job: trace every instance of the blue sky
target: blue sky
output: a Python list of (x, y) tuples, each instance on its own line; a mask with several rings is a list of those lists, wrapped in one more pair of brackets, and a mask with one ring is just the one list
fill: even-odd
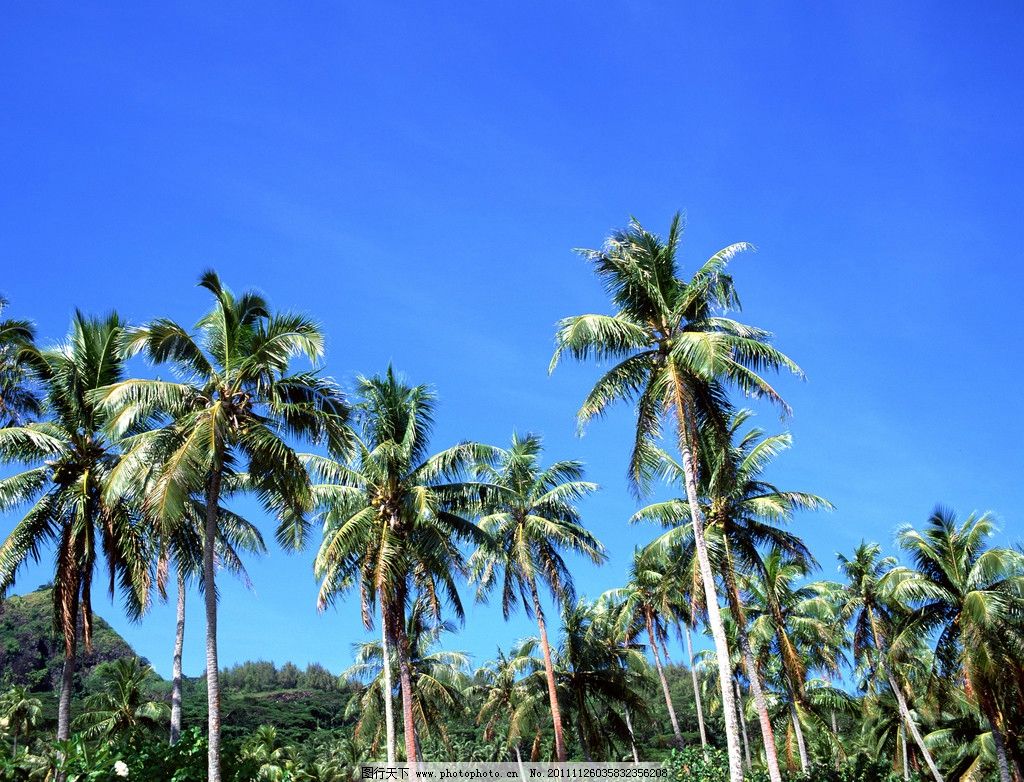
[[(503, 444), (514, 429), (542, 432), (552, 458), (580, 457), (604, 490), (584, 507), (587, 522), (610, 548), (608, 566), (575, 568), (579, 591), (593, 595), (621, 581), (632, 549), (655, 531), (625, 524), (636, 505), (624, 483), (630, 419), (625, 407), (576, 438), (573, 413), (596, 373), (592, 366), (546, 372), (557, 318), (606, 308), (601, 290), (571, 247), (594, 246), (631, 215), (662, 231), (677, 208), (689, 215), (683, 258), (689, 269), (728, 242), (751, 241), (760, 251), (735, 262), (746, 319), (772, 330), (809, 377), (779, 382), (796, 412), (786, 423), (765, 410), (762, 426), (791, 429), (797, 443), (772, 474), (780, 485), (823, 493), (839, 507), (833, 514), (801, 517), (795, 523), (832, 577), (837, 552), (865, 537), (889, 543), (899, 523), (924, 521), (935, 502), (998, 513), (1006, 540), (1020, 540), (1024, 497), (1018, 325), (1024, 282), (1018, 238), (1021, 224), (1024, 84), (1017, 76), (1024, 15), (1015, 3), (701, 4), (620, 3), (374, 4), (133, 4), (33, 4), (8, 7), (0, 59), (0, 292), (12, 301), (9, 314), (34, 318), (45, 343), (63, 335), (75, 306), (97, 314), (114, 307), (133, 321), (168, 315), (191, 323), (208, 304), (194, 280), (211, 265), (235, 288), (259, 287), (277, 307), (311, 312), (328, 331), (328, 371), (343, 382), (393, 363), (413, 381), (434, 384), (440, 396), (436, 446), (468, 438)], [(353, 603), (318, 616), (310, 554), (274, 552), (250, 565), (254, 592), (224, 580), (220, 633), (223, 664), (255, 658), (346, 667), (361, 630)], [(174, 615), (160, 605), (140, 625), (131, 624), (103, 598), (96, 606), (165, 676), (169, 671)], [(475, 608), (453, 645), (484, 660), (532, 627), (521, 617), (505, 626), (496, 609)], [(186, 674), (202, 671), (202, 618), (194, 595), (186, 645)], [(49, 579), (45, 566), (24, 570), (18, 592)], [(1, 535), (15, 520), (0, 516)]]

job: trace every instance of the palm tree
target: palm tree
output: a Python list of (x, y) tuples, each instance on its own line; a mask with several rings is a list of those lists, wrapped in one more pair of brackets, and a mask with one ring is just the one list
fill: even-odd
[(435, 618), (440, 618), (442, 597), (461, 619), (463, 612), (456, 581), (467, 572), (460, 544), (482, 542), (481, 530), (459, 513), (474, 506), (480, 487), (461, 479), (468, 466), (486, 457), (490, 450), (476, 443), (462, 443), (435, 454), (428, 452), (437, 398), (427, 386), (408, 386), (389, 367), (383, 375), (358, 378), (356, 410), (361, 428), (351, 459), (345, 462), (311, 454), (303, 458), (316, 479), (312, 489), (314, 501), (324, 517), (324, 536), (313, 567), (321, 585), (318, 602), (322, 608), (357, 584), (364, 623), (369, 628), (374, 607), (379, 602), (383, 628), (383, 660), (394, 654), (398, 660), (407, 761), (415, 765), (417, 757), (414, 717), (413, 680), (405, 618), (406, 607), (415, 589), (424, 594)]
[(208, 782), (220, 782), (220, 752), (221, 736), (215, 569), (220, 504), (223, 491), (238, 481), (254, 492), (268, 510), (280, 518), (276, 537), (283, 546), (301, 547), (306, 529), (306, 514), (311, 502), (310, 481), (301, 461), (285, 437), (305, 438), (341, 451), (347, 446), (347, 406), (335, 383), (313, 371), (288, 372), (292, 357), (304, 354), (314, 365), (323, 354), (323, 335), (317, 324), (302, 315), (272, 313), (263, 297), (251, 291), (236, 298), (212, 271), (202, 274), (199, 285), (213, 294), (214, 308), (197, 323), (193, 334), (173, 321), (161, 319), (127, 331), (120, 345), (127, 356), (143, 353), (154, 363), (170, 363), (181, 378), (177, 381), (143, 379), (110, 381), (93, 396), (99, 408), (111, 417), (107, 428), (117, 436), (150, 417), (160, 417), (164, 425), (135, 437), (111, 485), (115, 491), (139, 482), (138, 472), (148, 473), (153, 462), (160, 468), (145, 501), (146, 513), (169, 529), (182, 516), (191, 498), (201, 496), (206, 510), (203, 537), (203, 577), (206, 617), (206, 674), (208, 698)]
[[(465, 653), (438, 648), (443, 635), (456, 631), (451, 621), (435, 621), (428, 600), (419, 595), (411, 604), (405, 630), (409, 647), (415, 721), (422, 727), (416, 734), (416, 738), (429, 735), (431, 725), (437, 725), (443, 741), (447, 741), (445, 723), (463, 707), (463, 692), (468, 686), (466, 679), (469, 659)], [(354, 664), (342, 676), (367, 682), (365, 688), (350, 700), (347, 712), (358, 717), (356, 731), (361, 734), (372, 725), (377, 713), (376, 705), (387, 697), (386, 688), (390, 685), (383, 661), (383, 644), (374, 641), (358, 644)]]
[(881, 557), (881, 547), (876, 543), (861, 542), (854, 551), (851, 559), (839, 554), (840, 569), (847, 578), (841, 611), (844, 618), (853, 622), (853, 636), (852, 649), (855, 660), (865, 665), (871, 674), (876, 675), (888, 684), (896, 700), (899, 713), (936, 782), (943, 782), (943, 778), (915, 723), (902, 688), (897, 680), (889, 645), (906, 613), (906, 609), (892, 596), (891, 581), (887, 583), (885, 576), (898, 565), (894, 557)]
[(12, 759), (17, 759), (19, 736), (27, 734), (39, 721), (42, 715), (42, 706), (40, 700), (32, 696), (24, 686), (16, 685), (0, 696), (0, 724), (12, 735)]
[(601, 250), (582, 250), (610, 295), (616, 311), (613, 315), (590, 314), (566, 318), (559, 325), (551, 370), (565, 352), (578, 360), (618, 361), (596, 384), (578, 412), (581, 424), (604, 413), (612, 403), (621, 400), (635, 403), (637, 414), (635, 441), (630, 463), (630, 479), (639, 490), (651, 475), (652, 445), (660, 436), (665, 418), (673, 416), (709, 623), (719, 661), (720, 688), (723, 699), (731, 781), (738, 782), (743, 775), (732, 682), (729, 676), (729, 654), (713, 573), (704, 538), (704, 518), (699, 501), (698, 441), (701, 425), (724, 431), (725, 394), (728, 386), (786, 407), (781, 397), (759, 372), (784, 368), (800, 375), (799, 367), (771, 345), (769, 333), (725, 317), (725, 311), (740, 305), (727, 265), (748, 244), (733, 244), (712, 256), (688, 281), (681, 280), (676, 256), (681, 233), (681, 218), (677, 214), (664, 241), (632, 220), (626, 229), (613, 233)]
[[(176, 608), (176, 626), (172, 662), (170, 726), (170, 744), (176, 744), (181, 734), (182, 708), (182, 661), (185, 627), (186, 593), (190, 582), (197, 581), (201, 589), (203, 537), (206, 517), (205, 507), (199, 498), (193, 497), (185, 506), (183, 514), (169, 530), (158, 524), (151, 530), (157, 550), (157, 587), (162, 599), (167, 600), (167, 582), (171, 570), (175, 572), (177, 593)], [(219, 513), (216, 559), (221, 566), (240, 577), (247, 586), (250, 582), (241, 558), (241, 552), (257, 554), (265, 553), (266, 547), (260, 532), (253, 524), (231, 511), (222, 504)], [(222, 498), (227, 499), (231, 494), (231, 486), (222, 486)]]
[[(724, 438), (719, 438), (714, 430), (706, 431), (700, 442), (701, 463), (706, 467), (701, 474), (699, 489), (708, 526), (707, 535), (714, 533), (719, 545), (709, 545), (709, 553), (724, 583), (727, 604), (736, 627), (736, 636), (765, 747), (769, 776), (775, 782), (781, 779), (768, 704), (750, 643), (746, 610), (738, 583), (738, 572), (764, 571), (760, 551), (763, 546), (775, 547), (811, 563), (814, 558), (799, 537), (780, 528), (798, 510), (831, 509), (831, 504), (822, 498), (805, 492), (781, 490), (764, 479), (764, 472), (776, 457), (791, 446), (792, 440), (788, 433), (768, 436), (759, 428), (743, 429), (754, 413), (740, 409), (729, 416)], [(637, 513), (633, 520), (655, 520), (671, 528), (687, 515), (685, 499), (673, 499), (648, 506)], [(662, 450), (656, 449), (660, 473), (672, 484), (685, 483), (683, 465)], [(691, 524), (673, 528), (661, 539), (664, 545), (678, 545), (693, 540)], [(786, 648), (787, 659), (792, 660), (792, 651)]]
[(141, 727), (154, 728), (168, 716), (166, 703), (149, 698), (146, 689), (154, 674), (153, 669), (137, 658), (125, 657), (114, 661), (100, 674), (102, 679), (101, 691), (88, 697), (85, 702), (86, 711), (75, 720), (75, 726), (91, 737), (109, 737), (118, 736)]
[[(648, 714), (647, 693), (647, 664), (642, 651), (634, 644), (623, 644), (617, 612), (605, 600), (592, 603), (582, 599), (563, 608), (562, 637), (554, 662), (556, 677), (570, 704), (569, 717), (575, 727), (584, 758), (590, 761), (596, 752), (609, 757), (613, 738), (632, 743), (631, 731), (624, 718), (625, 713), (644, 716)], [(525, 644), (524, 651), (530, 652), (530, 644)]]
[(496, 449), (493, 462), (477, 464), (477, 472), (488, 484), (490, 496), (479, 524), (493, 543), (477, 550), (470, 559), (470, 567), (482, 597), (500, 581), (503, 616), (507, 619), (521, 601), (526, 614), (537, 621), (555, 738), (556, 756), (561, 763), (568, 759), (544, 611), (540, 599), (540, 586), (546, 587), (557, 607), (575, 602), (572, 576), (562, 557), (561, 549), (579, 554), (600, 565), (606, 558), (603, 546), (582, 524), (577, 504), (599, 487), (585, 480), (582, 463), (575, 461), (558, 461), (545, 468), (541, 466), (542, 441), (538, 435), (514, 436), (508, 450)]
[[(1011, 782), (1004, 723), (998, 705), (1000, 691), (1007, 689), (1006, 662), (1024, 655), (1024, 631), (1019, 620), (1024, 604), (1024, 554), (1007, 548), (985, 548), (985, 540), (995, 532), (995, 522), (989, 514), (971, 515), (960, 525), (952, 511), (939, 506), (920, 531), (908, 525), (899, 530), (898, 545), (911, 556), (914, 568), (896, 567), (889, 573), (894, 598), (916, 606), (911, 626), (914, 633), (938, 634), (935, 657), (940, 675), (951, 679), (961, 672), (989, 724), (995, 748), (1001, 782)], [(1020, 759), (1016, 759), (1018, 776), (1022, 773)]]
[(116, 345), (125, 327), (116, 314), (97, 320), (76, 312), (67, 342), (53, 349), (32, 352), (29, 359), (45, 393), (46, 421), (0, 428), (0, 459), (26, 465), (28, 469), (0, 481), (0, 509), (32, 505), (0, 547), (0, 596), (10, 588), (19, 569), (29, 560), (39, 560), (43, 545), (54, 540), (54, 626), (63, 637), (65, 655), (59, 696), (57, 741), (66, 741), (70, 737), (72, 691), (79, 634), (88, 650), (92, 640), (92, 585), (100, 548), (106, 564), (111, 596), (118, 582), (122, 586), (129, 617), (138, 618), (144, 610), (149, 585), (148, 558), (143, 529), (134, 506), (124, 498), (106, 491), (120, 454), (116, 439), (106, 435), (107, 413), (93, 403), (90, 391), (121, 379), (124, 366)]
[(645, 630), (675, 739), (681, 750), (685, 745), (676, 714), (659, 649), (661, 636), (665, 633), (663, 625), (666, 620), (676, 620), (677, 614), (674, 597), (678, 592), (669, 574), (661, 550), (655, 547), (635, 550), (627, 584), (621, 588), (610, 590), (602, 596), (619, 604), (628, 619), (627, 639), (631, 640)]
[(23, 424), (27, 418), (40, 414), (40, 402), (31, 383), (31, 353), (36, 331), (29, 321), (3, 318), (3, 314), (8, 305), (7, 300), (0, 296), (0, 426)]
[(513, 749), (520, 772), (520, 779), (526, 779), (520, 746), (522, 739), (536, 729), (541, 706), (539, 693), (529, 687), (522, 676), (530, 671), (532, 659), (517, 647), (507, 655), (499, 649), (497, 658), (477, 670), (474, 679), (479, 683), (474, 686), (483, 696), (476, 718), (477, 723), (484, 725), (484, 740), (491, 740), (500, 722), (507, 721), (504, 745)]

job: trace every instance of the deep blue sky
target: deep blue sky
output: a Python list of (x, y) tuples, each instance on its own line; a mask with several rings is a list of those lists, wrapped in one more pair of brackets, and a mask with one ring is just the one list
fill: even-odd
[[(661, 231), (677, 208), (689, 213), (683, 260), (691, 268), (724, 244), (745, 239), (761, 248), (735, 265), (747, 319), (767, 328), (808, 373), (808, 383), (780, 382), (796, 412), (787, 423), (766, 412), (761, 425), (791, 428), (797, 444), (772, 473), (780, 485), (826, 494), (839, 510), (796, 521), (831, 577), (835, 553), (866, 537), (889, 542), (899, 523), (924, 520), (935, 502), (998, 512), (1008, 539), (1020, 539), (1024, 432), (1019, 415), (1022, 167), (1021, 8), (1015, 3), (702, 4), (612, 3), (396, 4), (373, 3), (168, 8), (166, 4), (24, 4), (7, 6), (0, 56), (0, 291), (11, 300), (10, 315), (32, 317), (46, 343), (64, 334), (73, 308), (194, 321), (208, 304), (195, 277), (211, 265), (235, 288), (259, 287), (277, 307), (304, 310), (321, 319), (329, 336), (328, 370), (343, 382), (393, 363), (412, 380), (434, 384), (441, 398), (436, 446), (468, 437), (503, 444), (515, 428), (543, 432), (552, 458), (581, 457), (604, 490), (586, 505), (586, 519), (612, 551), (607, 568), (577, 567), (579, 591), (593, 595), (620, 581), (633, 547), (655, 532), (624, 523), (636, 507), (624, 479), (630, 420), (624, 408), (576, 438), (573, 412), (596, 372), (590, 367), (546, 373), (557, 318), (605, 308), (602, 292), (571, 247), (595, 246), (632, 214)], [(251, 565), (254, 594), (224, 580), (221, 628), (222, 663), (258, 658), (346, 667), (361, 632), (353, 605), (318, 616), (309, 553), (291, 557), (276, 550)], [(174, 616), (162, 606), (137, 626), (100, 598), (96, 606), (165, 676), (169, 671)], [(496, 610), (475, 609), (453, 645), (483, 659), (531, 629), (521, 617), (506, 627)], [(185, 666), (190, 675), (202, 671), (202, 618), (193, 597)], [(45, 567), (32, 567), (18, 581), (21, 592), (49, 579)], [(2, 535), (15, 519), (0, 517)]]

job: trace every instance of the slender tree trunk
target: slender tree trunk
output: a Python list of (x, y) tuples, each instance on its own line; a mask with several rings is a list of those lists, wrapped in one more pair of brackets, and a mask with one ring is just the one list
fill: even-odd
[(897, 702), (899, 712), (931, 772), (935, 782), (945, 782), (922, 738), (913, 720), (901, 689), (882, 658), (883, 650), (880, 644), (880, 636), (873, 610), (868, 606), (868, 615), (875, 651), (879, 655), (878, 668), (880, 673), (885, 676)]
[(544, 616), (535, 582), (531, 579), (530, 583), (531, 595), (538, 626), (543, 655), (554, 733), (556, 757), (559, 762), (567, 762), (567, 753), (564, 741), (563, 725), (558, 701), (556, 684), (550, 647), (547, 634)]
[(900, 730), (900, 740), (902, 756), (903, 774), (904, 780), (910, 780), (910, 770), (907, 744), (906, 739), (906, 731), (905, 727)]
[(781, 774), (778, 762), (777, 749), (766, 698), (764, 694), (759, 671), (751, 648), (747, 626), (745, 608), (738, 587), (731, 552), (726, 550), (725, 574), (727, 598), (735, 623), (744, 667), (758, 715), (759, 725), (765, 750), (766, 762), (771, 782), (781, 782)]
[(518, 771), (521, 782), (526, 782), (527, 778), (521, 754), (519, 743), (517, 741), (514, 745), (514, 749), (517, 763)]
[(666, 677), (664, 671), (658, 647), (658, 640), (655, 633), (653, 618), (649, 609), (645, 609), (645, 620), (657, 672), (660, 681), (675, 739), (680, 749), (684, 748), (684, 742), (679, 726)]
[(387, 765), (395, 765), (396, 759), (395, 726), (393, 708), (393, 690), (390, 647), (388, 635), (387, 625), (382, 615), (381, 625), (382, 633), (382, 661), (384, 710), (385, 714)]
[(215, 581), (215, 544), (218, 531), (219, 501), (221, 477), (219, 467), (215, 466), (208, 482), (206, 496), (206, 520), (203, 544), (203, 569), (206, 622), (206, 674), (208, 705), (208, 782), (221, 782), (220, 752), (221, 738), (221, 714), (217, 630), (217, 597)]
[(176, 744), (180, 737), (182, 722), (182, 661), (185, 626), (186, 581), (183, 569), (179, 564), (177, 575), (176, 631), (172, 662), (172, 683), (170, 729), (170, 744)]
[(892, 674), (888, 672), (887, 676), (890, 687), (895, 695), (900, 713), (917, 746), (925, 760), (936, 782), (945, 782), (937, 767), (931, 754), (925, 745), (918, 729), (913, 720), (903, 694)]
[(628, 707), (624, 707), (625, 716), (625, 720), (630, 739), (631, 750), (634, 764), (639, 764), (639, 759), (631, 717), (630, 711)]
[(807, 774), (809, 763), (798, 709), (795, 702), (791, 701), (790, 706), (790, 711), (800, 759), (802, 773)]
[[(835, 710), (833, 709), (830, 714), (832, 731), (837, 744), (841, 749), (841, 740), (837, 725)], [(835, 767), (838, 771), (841, 766), (841, 754), (837, 747), (835, 755)]]
[(694, 659), (689, 625), (684, 623), (688, 657), (697, 715), (700, 735), (703, 749), (707, 747), (707, 739), (703, 713), (699, 683), (694, 665)]
[(12, 759), (17, 760), (18, 738), (18, 734), (16, 730), (14, 730), (12, 738)]
[(402, 602), (397, 602), (397, 606), (388, 609), (389, 621), (399, 664), (399, 673), (403, 710), (403, 723), (407, 762), (414, 774), (418, 758), (414, 720), (414, 713), (411, 669), (408, 657), (409, 652), (408, 641), (405, 631), (405, 622), (404, 611), (401, 610)]
[(743, 774), (741, 752), (735, 700), (732, 689), (730, 657), (728, 644), (719, 604), (714, 577), (704, 535), (704, 519), (699, 503), (694, 462), (685, 429), (685, 407), (679, 398), (677, 408), (680, 418), (680, 449), (682, 458), (687, 496), (693, 529), (695, 549), (703, 584), (708, 620), (715, 646), (729, 760), (730, 782), (742, 782)]
[(67, 741), (70, 737), (71, 709), (77, 646), (76, 639), (72, 641), (72, 652), (65, 655), (65, 659), (63, 664), (58, 709), (58, 725), (56, 737), (58, 741)]
[(751, 753), (747, 730), (745, 715), (744, 716), (742, 693), (738, 679), (734, 679), (735, 684), (739, 722), (741, 730), (746, 766), (749, 771), (752, 767), (752, 762)]
[(996, 752), (997, 764), (1001, 782), (1011, 782), (1011, 776), (1004, 735), (1000, 728), (996, 712), (987, 696), (982, 695), (979, 699), (990, 726)]

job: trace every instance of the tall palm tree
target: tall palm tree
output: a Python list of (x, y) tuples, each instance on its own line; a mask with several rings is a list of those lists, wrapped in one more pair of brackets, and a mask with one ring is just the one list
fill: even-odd
[(470, 567), (482, 597), (496, 584), (500, 584), (503, 616), (507, 619), (520, 602), (528, 616), (532, 615), (537, 623), (546, 676), (557, 758), (561, 763), (568, 759), (545, 616), (540, 597), (540, 587), (545, 587), (558, 607), (575, 602), (572, 576), (560, 552), (564, 550), (581, 555), (598, 564), (606, 560), (604, 548), (594, 535), (583, 526), (577, 504), (598, 489), (597, 485), (584, 480), (583, 465), (577, 461), (558, 461), (545, 468), (541, 465), (542, 441), (538, 435), (522, 436), (514, 435), (509, 450), (495, 449), (493, 462), (477, 464), (477, 474), (487, 482), (490, 496), (479, 525), (493, 543), (479, 548), (470, 559)]
[(205, 507), (203, 539), (203, 579), (206, 616), (206, 674), (208, 697), (208, 782), (220, 782), (221, 733), (215, 559), (222, 492), (236, 481), (244, 483), (280, 521), (276, 537), (283, 546), (301, 547), (307, 526), (306, 514), (311, 502), (310, 481), (302, 462), (285, 437), (322, 442), (339, 451), (347, 447), (347, 406), (335, 383), (313, 371), (290, 372), (291, 359), (304, 354), (313, 365), (323, 356), (323, 334), (316, 323), (302, 315), (273, 313), (263, 297), (251, 291), (235, 298), (212, 270), (203, 274), (198, 283), (214, 297), (213, 308), (190, 331), (171, 320), (160, 319), (127, 331), (120, 344), (126, 356), (144, 353), (152, 363), (170, 363), (179, 381), (136, 379), (110, 382), (93, 395), (99, 409), (109, 416), (108, 429), (116, 436), (145, 420), (159, 416), (162, 425), (134, 438), (111, 485), (113, 492), (139, 482), (138, 471), (148, 474), (152, 463), (159, 464), (159, 472), (145, 500), (146, 513), (169, 528), (182, 516), (192, 496), (201, 496)]
[(36, 332), (29, 321), (1, 317), (8, 306), (7, 300), (0, 296), (0, 426), (23, 424), (27, 418), (40, 414), (40, 401), (32, 385), (31, 368), (31, 354)]
[[(951, 679), (962, 673), (991, 728), (1001, 782), (1012, 780), (1003, 720), (998, 704), (1000, 691), (1008, 690), (1005, 674), (1007, 661), (1024, 656), (1024, 629), (1019, 621), (1024, 604), (1024, 554), (1007, 548), (985, 548), (986, 541), (995, 531), (994, 519), (988, 514), (970, 515), (961, 525), (953, 512), (939, 506), (920, 531), (907, 524), (897, 535), (899, 546), (911, 556), (913, 568), (897, 567), (889, 574), (895, 598), (915, 606), (911, 632), (927, 635), (938, 633), (935, 658), (940, 676)], [(1023, 773), (1017, 758), (1017, 774)]]
[(725, 393), (730, 386), (785, 407), (782, 397), (759, 373), (782, 368), (800, 374), (798, 366), (770, 344), (770, 333), (725, 317), (726, 310), (740, 305), (727, 265), (734, 256), (750, 246), (743, 243), (731, 245), (709, 258), (688, 281), (681, 278), (677, 257), (682, 222), (676, 214), (665, 240), (647, 231), (636, 220), (607, 239), (602, 250), (582, 250), (612, 299), (614, 315), (590, 314), (566, 318), (559, 324), (551, 370), (565, 353), (578, 360), (617, 361), (594, 386), (578, 413), (581, 424), (604, 413), (617, 400), (635, 403), (638, 418), (629, 474), (635, 486), (642, 489), (651, 474), (652, 445), (660, 436), (665, 419), (674, 417), (676, 441), (684, 470), (686, 491), (709, 622), (719, 662), (720, 689), (723, 699), (731, 781), (738, 782), (743, 775), (732, 682), (729, 673), (729, 654), (714, 577), (704, 538), (704, 518), (699, 501), (699, 435), (702, 424), (724, 431)]
[(678, 592), (669, 574), (667, 565), (660, 549), (656, 547), (635, 550), (626, 586), (605, 592), (602, 597), (617, 602), (628, 619), (627, 639), (631, 640), (645, 630), (676, 742), (681, 749), (685, 746), (675, 711), (659, 648), (665, 622), (676, 620), (677, 614), (674, 599)]
[(69, 739), (75, 663), (80, 633), (87, 650), (92, 642), (92, 584), (101, 548), (106, 565), (110, 594), (120, 582), (130, 617), (139, 618), (145, 607), (150, 582), (148, 555), (143, 527), (134, 504), (106, 489), (119, 459), (119, 443), (105, 432), (109, 414), (92, 402), (92, 390), (122, 379), (123, 364), (117, 345), (125, 326), (115, 314), (98, 320), (76, 312), (67, 341), (53, 349), (31, 352), (30, 361), (45, 393), (46, 421), (0, 428), (0, 459), (25, 465), (27, 469), (0, 481), (0, 510), (23, 505), (31, 506), (0, 547), (0, 596), (10, 588), (21, 565), (40, 558), (43, 545), (54, 541), (54, 625), (63, 638), (65, 655), (59, 696), (57, 741)]
[(839, 554), (840, 570), (847, 580), (841, 608), (842, 616), (853, 623), (852, 651), (856, 661), (865, 665), (871, 674), (878, 677), (888, 685), (892, 692), (902, 719), (936, 782), (943, 782), (943, 778), (912, 716), (890, 654), (890, 643), (905, 618), (906, 609), (893, 597), (891, 583), (885, 576), (898, 565), (893, 557), (882, 557), (879, 544), (863, 542), (855, 548), (851, 559)]
[(25, 686), (17, 685), (4, 692), (0, 699), (0, 725), (11, 733), (12, 741), (12, 758), (17, 760), (19, 736), (26, 735), (39, 721), (42, 715), (42, 705), (39, 699), (31, 695)]
[[(739, 572), (764, 571), (760, 550), (766, 546), (779, 548), (807, 562), (813, 562), (812, 555), (799, 537), (781, 528), (797, 510), (830, 509), (832, 504), (822, 498), (805, 492), (781, 490), (764, 478), (764, 472), (776, 457), (791, 446), (791, 436), (787, 433), (768, 436), (759, 428), (743, 429), (753, 414), (750, 410), (740, 410), (729, 414), (724, 438), (715, 431), (706, 431), (700, 441), (701, 461), (705, 468), (701, 473), (699, 488), (709, 534), (714, 533), (719, 545), (708, 545), (715, 570), (721, 574), (750, 691), (758, 716), (770, 779), (776, 782), (781, 779), (768, 704), (750, 643), (746, 610), (738, 581)], [(672, 499), (645, 507), (634, 516), (634, 520), (650, 519), (672, 528), (661, 540), (664, 546), (692, 542), (692, 524), (677, 526), (686, 515), (686, 500)], [(660, 474), (671, 484), (682, 484), (685, 480), (684, 466), (663, 451), (657, 450)]]
[(370, 627), (374, 607), (379, 603), (384, 634), (384, 660), (394, 654), (398, 660), (407, 761), (414, 765), (417, 759), (411, 653), (404, 614), (414, 590), (424, 594), (435, 618), (440, 618), (443, 597), (460, 619), (463, 613), (456, 580), (468, 572), (460, 544), (481, 542), (483, 537), (478, 527), (460, 513), (476, 506), (482, 488), (463, 479), (467, 468), (490, 453), (482, 444), (462, 443), (432, 455), (429, 449), (437, 398), (427, 386), (409, 386), (389, 367), (384, 374), (358, 380), (356, 411), (362, 432), (348, 461), (310, 455), (303, 458), (314, 476), (313, 497), (324, 518), (324, 536), (313, 567), (321, 583), (318, 602), (322, 608), (354, 586), (358, 587), (364, 625)]
[[(186, 593), (190, 582), (197, 582), (202, 589), (202, 537), (205, 529), (206, 509), (200, 498), (193, 497), (185, 506), (182, 516), (177, 519), (172, 528), (167, 529), (158, 523), (150, 532), (157, 550), (156, 585), (162, 599), (167, 600), (167, 582), (173, 569), (176, 580), (176, 626), (172, 661), (170, 727), (170, 743), (175, 744), (180, 737), (182, 720), (182, 662), (185, 626)], [(220, 566), (240, 577), (248, 587), (250, 583), (240, 553), (264, 553), (267, 548), (257, 527), (221, 504), (217, 526), (216, 559)], [(222, 496), (226, 501), (239, 486), (222, 485)]]

